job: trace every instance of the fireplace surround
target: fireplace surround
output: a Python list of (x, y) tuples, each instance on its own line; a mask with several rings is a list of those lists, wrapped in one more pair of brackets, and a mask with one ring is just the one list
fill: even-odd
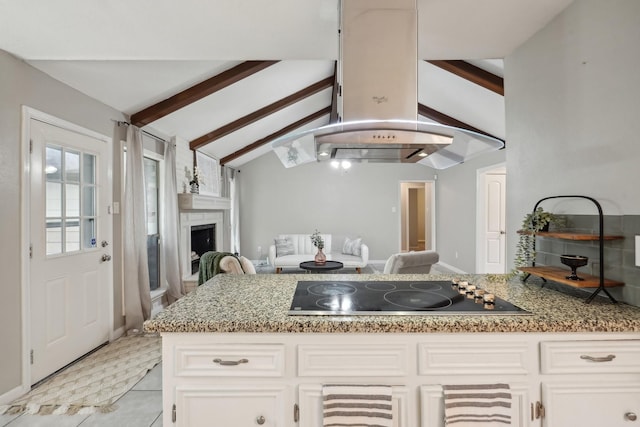
[(228, 221), (228, 211), (230, 207), (230, 203), (229, 199), (216, 197), (209, 197), (200, 195), (184, 194), (179, 194), (180, 220), (180, 248), (182, 273), (185, 284), (194, 280), (197, 282), (197, 262), (195, 270), (192, 270), (192, 261), (191, 257), (192, 247), (192, 229), (195, 228), (196, 232), (207, 229), (216, 244), (209, 250), (227, 251), (229, 246), (225, 239), (225, 229), (226, 225), (225, 221)]

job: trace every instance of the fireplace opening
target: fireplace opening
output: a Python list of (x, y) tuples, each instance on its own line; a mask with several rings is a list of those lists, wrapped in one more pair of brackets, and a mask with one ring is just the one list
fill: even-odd
[(200, 257), (207, 251), (216, 251), (216, 224), (206, 224), (204, 225), (199, 225), (191, 226), (191, 274), (197, 273), (199, 269), (199, 265)]

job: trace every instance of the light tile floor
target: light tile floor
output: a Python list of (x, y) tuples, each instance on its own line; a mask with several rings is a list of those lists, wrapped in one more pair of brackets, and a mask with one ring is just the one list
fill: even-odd
[(114, 426), (127, 427), (162, 427), (162, 364), (155, 365), (155, 367), (129, 391), (116, 402), (117, 408), (114, 412), (103, 414), (79, 415), (29, 415), (25, 414), (17, 415), (0, 415), (0, 426), (17, 427), (102, 427), (110, 427)]

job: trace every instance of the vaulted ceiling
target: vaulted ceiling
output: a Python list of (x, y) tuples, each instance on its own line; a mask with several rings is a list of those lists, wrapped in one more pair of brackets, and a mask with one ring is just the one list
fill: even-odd
[[(131, 122), (161, 136), (177, 136), (189, 142), (191, 146), (235, 168), (270, 151), (270, 141), (281, 134), (328, 124), (332, 116), (336, 63), (339, 51), (338, 38), (339, 0), (180, 0), (108, 0), (0, 0), (0, 48), (85, 94), (129, 115)], [(466, 127), (504, 139), (504, 98), (501, 92), (503, 74), (502, 59), (559, 13), (573, 0), (417, 0), (419, 29), (418, 44), (419, 65), (418, 94), (420, 119)]]

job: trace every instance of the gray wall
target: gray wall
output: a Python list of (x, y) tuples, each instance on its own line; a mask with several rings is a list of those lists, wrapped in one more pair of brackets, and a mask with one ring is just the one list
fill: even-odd
[(21, 106), (25, 105), (77, 124), (108, 136), (113, 132), (111, 118), (123, 120), (122, 114), (78, 92), (40, 72), (5, 52), (0, 50), (0, 145), (0, 242), (0, 270), (2, 274), (2, 298), (0, 298), (0, 320), (1, 330), (0, 341), (3, 347), (0, 369), (0, 395), (21, 385), (21, 273), (20, 232), (23, 219), (20, 212), (22, 167), (21, 152)]
[(286, 170), (272, 152), (248, 163), (240, 168), (241, 192), (241, 252), (251, 259), (257, 258), (257, 247), (261, 246), (265, 258), (269, 247), (278, 233), (312, 233), (316, 228), (326, 234), (361, 236), (370, 249), (370, 260), (386, 260), (391, 254), (400, 251), (400, 180), (433, 180), (433, 170), (422, 165), (408, 164), (356, 164), (346, 173), (334, 169), (327, 163), (311, 163)]
[[(244, 255), (252, 259), (257, 258), (257, 247), (261, 245), (264, 258), (276, 235), (282, 233), (311, 233), (316, 228), (323, 232), (339, 235), (360, 235), (369, 247), (371, 260), (386, 260), (391, 254), (400, 251), (400, 181), (432, 180), (437, 173), (435, 187), (436, 209), (436, 249), (440, 254), (440, 261), (468, 272), (475, 272), (475, 232), (476, 170), (505, 162), (505, 151), (501, 150), (446, 170), (436, 171), (421, 165), (407, 164), (356, 164), (346, 173), (341, 173), (325, 163), (313, 163), (285, 169), (273, 153), (263, 156), (241, 167), (241, 248)], [(391, 212), (392, 207), (396, 207), (396, 213)]]
[[(478, 157), (466, 163), (454, 166), (448, 169), (437, 171), (438, 175), (436, 198), (436, 227), (437, 249), (442, 262), (466, 272), (471, 273), (476, 272), (476, 216), (477, 174), (478, 170), (505, 162), (507, 149), (502, 150)], [(507, 188), (511, 185), (507, 176)]]
[[(538, 199), (546, 196), (564, 194), (579, 194), (593, 197), (603, 205), (605, 215), (637, 215), (640, 211), (637, 184), (640, 180), (640, 169), (637, 164), (640, 154), (640, 123), (638, 119), (640, 94), (638, 71), (640, 67), (640, 2), (636, 0), (576, 0), (547, 26), (505, 59), (505, 83), (507, 148), (507, 211), (510, 265), (518, 238), (516, 232), (524, 215), (531, 210)], [(588, 203), (550, 204), (547, 209), (560, 213), (593, 215), (594, 207)], [(630, 289), (640, 285), (636, 283), (626, 283)], [(640, 228), (628, 232), (639, 234)]]

